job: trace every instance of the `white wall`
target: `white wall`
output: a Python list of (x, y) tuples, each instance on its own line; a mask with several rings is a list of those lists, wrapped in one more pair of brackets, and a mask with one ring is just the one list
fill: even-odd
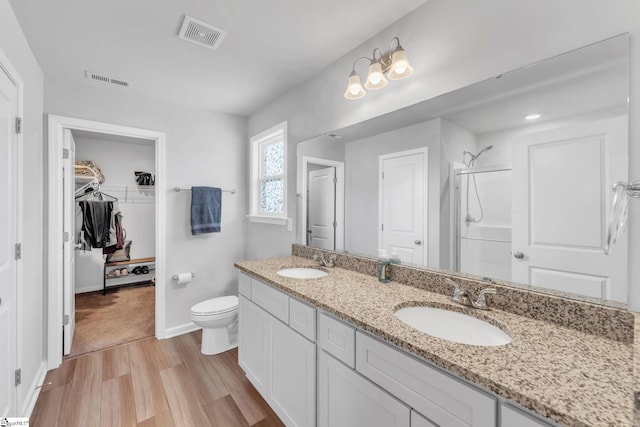
[[(109, 140), (108, 135), (100, 139), (76, 136), (76, 160), (91, 160), (95, 162), (105, 177), (103, 188), (106, 193), (111, 185), (128, 186), (134, 195), (129, 201), (121, 192), (111, 194), (119, 198), (119, 204), (123, 217), (123, 226), (126, 231), (126, 240), (132, 241), (130, 257), (135, 258), (155, 257), (155, 197), (144, 198), (140, 195), (136, 197), (136, 184), (134, 171), (144, 171), (155, 175), (155, 147), (152, 141), (147, 144), (136, 142), (126, 142)], [(90, 251), (76, 251), (75, 276), (76, 293), (85, 292), (103, 288), (103, 269), (104, 259), (101, 249), (94, 249)], [(80, 230), (82, 223), (82, 214), (76, 217), (76, 230)], [(127, 281), (135, 281), (129, 277)]]
[[(22, 403), (21, 412), (25, 413), (29, 404), (28, 398), (34, 391), (36, 377), (40, 368), (44, 369), (43, 362), (44, 358), (46, 306), (43, 302), (46, 295), (46, 279), (43, 266), (44, 230), (44, 211), (43, 170), (42, 166), (44, 161), (42, 112), (43, 108), (43, 74), (26, 40), (7, 0), (0, 0), (0, 49), (9, 60), (20, 76), (24, 84), (23, 150), (24, 154), (23, 187), (23, 248), (21, 265), (22, 275), (22, 304), (19, 308), (21, 329), (18, 367), (22, 369), (22, 385), (19, 389), (18, 401)], [(15, 351), (14, 346), (8, 343), (5, 351)]]
[(378, 168), (380, 155), (427, 147), (428, 151), (428, 261), (429, 266), (439, 267), (439, 243), (440, 231), (438, 214), (439, 210), (440, 180), (440, 118), (430, 121), (384, 133), (348, 143), (345, 147), (346, 174), (345, 205), (345, 248), (351, 253), (377, 257), (378, 241), (378, 191), (379, 183)]
[[(288, 120), (290, 144), (398, 109), (503, 73), (624, 32), (631, 34), (630, 90), (630, 141), (640, 138), (640, 81), (640, 44), (635, 41), (640, 35), (640, 1), (581, 0), (543, 0), (532, 2), (521, 0), (431, 0), (410, 14), (399, 20), (301, 85), (263, 107), (249, 118), (249, 134), (255, 134), (284, 120)], [(383, 90), (369, 93), (359, 101), (347, 101), (342, 96), (353, 59), (369, 53), (375, 47), (386, 47), (393, 36), (399, 36), (416, 72), (410, 79), (391, 83)], [(258, 256), (287, 252), (293, 236), (282, 229), (263, 225), (254, 227), (247, 240), (248, 256)], [(640, 204), (632, 203), (630, 207), (630, 259), (637, 259), (640, 254)], [(634, 289), (630, 306), (640, 311), (640, 262), (630, 265), (630, 280)], [(640, 179), (640, 144), (630, 144), (630, 175), (632, 179)], [(292, 165), (289, 170), (289, 179), (296, 179)], [(290, 215), (295, 215), (294, 206), (290, 205)]]
[[(90, 82), (78, 88), (68, 82), (45, 80), (45, 112), (166, 132), (166, 188), (155, 191), (166, 191), (166, 242), (159, 242), (166, 246), (167, 277), (157, 277), (166, 284), (166, 320), (167, 334), (181, 333), (190, 327), (190, 306), (204, 299), (237, 293), (236, 273), (232, 263), (244, 259), (244, 216), (247, 211), (245, 204), (247, 149), (246, 119), (132, 96), (123, 88), (104, 87)], [(238, 188), (239, 194), (222, 193), (222, 232), (192, 237), (190, 230), (190, 191), (174, 192), (173, 187), (190, 187), (196, 185), (218, 186), (224, 189)], [(171, 281), (171, 275), (181, 272), (193, 272), (197, 277), (188, 285), (178, 285)]]

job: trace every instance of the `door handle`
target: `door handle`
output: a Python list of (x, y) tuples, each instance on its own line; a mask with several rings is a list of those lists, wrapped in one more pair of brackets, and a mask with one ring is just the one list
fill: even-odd
[(513, 256), (517, 259), (523, 259), (524, 257), (524, 253), (520, 251), (518, 251), (513, 254)]
[(422, 241), (420, 240), (415, 240), (414, 243), (416, 245), (421, 245), (422, 243)]
[(74, 248), (78, 250), (82, 249), (82, 243), (78, 243), (74, 245)]

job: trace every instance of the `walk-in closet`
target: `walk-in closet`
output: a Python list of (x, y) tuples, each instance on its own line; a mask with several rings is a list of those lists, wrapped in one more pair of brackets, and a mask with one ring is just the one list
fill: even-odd
[(155, 335), (155, 141), (86, 131), (73, 130), (72, 134), (74, 143), (75, 219), (75, 260), (73, 270), (75, 286), (75, 328), (69, 357), (133, 341)]

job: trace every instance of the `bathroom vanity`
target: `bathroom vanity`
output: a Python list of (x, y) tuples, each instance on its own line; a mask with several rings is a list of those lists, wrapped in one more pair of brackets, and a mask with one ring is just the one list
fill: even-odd
[[(556, 312), (542, 320), (500, 309), (476, 310), (453, 303), (435, 273), (422, 270), (411, 273), (432, 275), (411, 285), (400, 283), (412, 268), (396, 266), (396, 280), (385, 285), (368, 272), (372, 260), (340, 254), (335, 268), (320, 268), (310, 257), (294, 256), (235, 263), (239, 271), (240, 312), (239, 362), (248, 377), (285, 424), (301, 426), (494, 426), (603, 425), (634, 426), (633, 391), (633, 313), (602, 308), (611, 319), (594, 320), (580, 328), (581, 313), (598, 308), (532, 292), (508, 290), (498, 287), (498, 295), (488, 297), (489, 305), (506, 305), (501, 292), (520, 299), (512, 301), (512, 306), (526, 306), (530, 296), (531, 307), (541, 307), (535, 298), (548, 298), (548, 307)], [(497, 326), (513, 339), (509, 344), (490, 347), (461, 344), (434, 337), (411, 328), (394, 316), (395, 310), (407, 306), (429, 306), (465, 313)], [(324, 278), (301, 279), (279, 276), (277, 270), (299, 267), (319, 268), (328, 273)], [(306, 256), (309, 251), (296, 245), (293, 253)], [(608, 322), (619, 332), (606, 331)], [(562, 306), (568, 307), (566, 313), (556, 313)]]

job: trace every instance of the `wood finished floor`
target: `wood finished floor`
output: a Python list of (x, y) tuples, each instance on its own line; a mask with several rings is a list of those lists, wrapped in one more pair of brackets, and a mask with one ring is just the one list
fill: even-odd
[(242, 426), (275, 427), (284, 425), (273, 412), (248, 380), (237, 362), (237, 349), (213, 356), (205, 356), (200, 353), (201, 332), (198, 331), (165, 340), (147, 339), (65, 360), (59, 368), (48, 373), (44, 383), (51, 383), (43, 387), (30, 420), (30, 426), (90, 427), (114, 426), (151, 427), (155, 426), (204, 427), (229, 427)]

